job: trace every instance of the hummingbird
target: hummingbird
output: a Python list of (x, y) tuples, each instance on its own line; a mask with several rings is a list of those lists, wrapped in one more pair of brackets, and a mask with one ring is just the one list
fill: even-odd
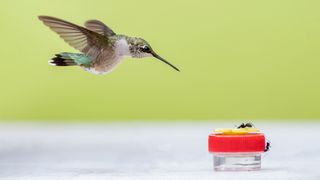
[(47, 16), (37, 16), (41, 21), (52, 30), (58, 34), (64, 41), (74, 48), (80, 51), (82, 53), (76, 53), (64, 52), (56, 54), (48, 63), (55, 66), (79, 66), (85, 70), (94, 74), (104, 74), (109, 72), (115, 68), (120, 63), (124, 57), (140, 58), (149, 57), (154, 57), (172, 67), (177, 71), (181, 71), (179, 69), (160, 56), (153, 50), (148, 42), (141, 38), (131, 37), (125, 35), (117, 34), (110, 28), (102, 22), (98, 20), (89, 20), (84, 23), (84, 27), (72, 23), (58, 18)]

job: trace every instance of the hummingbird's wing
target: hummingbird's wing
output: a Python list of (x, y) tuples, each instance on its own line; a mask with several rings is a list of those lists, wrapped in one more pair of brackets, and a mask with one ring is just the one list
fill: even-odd
[(101, 21), (97, 20), (89, 20), (85, 22), (85, 27), (89, 29), (90, 30), (103, 35), (106, 36), (112, 36), (117, 34), (113, 32), (113, 30), (103, 23)]
[(107, 50), (105, 49), (110, 48), (110, 41), (107, 37), (92, 31), (80, 26), (74, 24), (57, 18), (46, 16), (39, 16), (39, 19), (47, 26), (52, 30), (58, 34), (66, 42), (73, 47), (78, 50), (82, 52), (94, 60), (99, 56), (102, 51), (103, 50)]

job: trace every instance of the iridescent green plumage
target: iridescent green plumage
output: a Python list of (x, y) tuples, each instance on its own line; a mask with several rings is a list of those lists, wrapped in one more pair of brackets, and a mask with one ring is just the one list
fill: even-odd
[(70, 60), (74, 61), (75, 64), (81, 66), (81, 65), (86, 66), (90, 65), (92, 61), (92, 59), (87, 56), (83, 54), (76, 53), (72, 53), (64, 52), (65, 53), (61, 53), (55, 56), (62, 56), (60, 57), (66, 60)]

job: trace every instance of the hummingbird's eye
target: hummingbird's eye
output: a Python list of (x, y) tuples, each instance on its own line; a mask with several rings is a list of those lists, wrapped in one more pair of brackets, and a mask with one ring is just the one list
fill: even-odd
[(148, 52), (146, 53), (150, 52), (150, 48), (147, 46), (142, 46), (141, 49), (143, 52)]

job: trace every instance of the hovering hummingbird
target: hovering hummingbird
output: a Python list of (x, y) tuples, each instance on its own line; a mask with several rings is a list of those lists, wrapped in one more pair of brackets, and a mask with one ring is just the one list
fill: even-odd
[(48, 62), (52, 65), (59, 66), (80, 66), (85, 70), (95, 74), (103, 74), (111, 71), (119, 64), (124, 57), (140, 58), (152, 56), (160, 60), (169, 65), (176, 70), (180, 71), (179, 69), (161, 57), (153, 50), (148, 42), (141, 38), (132, 37), (117, 34), (106, 25), (100, 21), (96, 20), (90, 20), (86, 21), (83, 27), (77, 25), (58, 18), (47, 16), (39, 16), (39, 19), (47, 26), (61, 37), (66, 43), (83, 53), (73, 53), (65, 52), (57, 54)]

